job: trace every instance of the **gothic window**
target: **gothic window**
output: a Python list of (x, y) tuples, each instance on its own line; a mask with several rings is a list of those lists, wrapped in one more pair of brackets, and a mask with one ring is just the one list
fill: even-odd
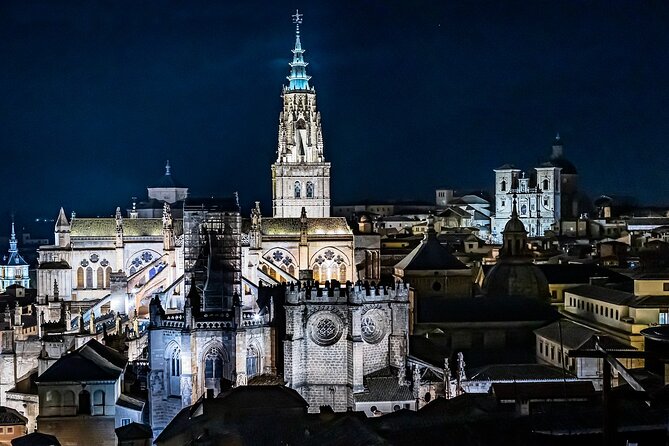
[(97, 282), (97, 288), (101, 290), (104, 286), (104, 271), (102, 267), (98, 267), (96, 272), (97, 278), (96, 276)]
[(86, 282), (85, 287), (88, 288), (93, 288), (93, 271), (92, 267), (88, 266), (86, 269)]
[(83, 289), (85, 285), (84, 278), (84, 269), (80, 266), (77, 270), (77, 288), (79, 289)]
[(247, 377), (250, 378), (258, 374), (259, 372), (259, 352), (254, 346), (247, 348), (246, 371)]
[(380, 342), (385, 335), (385, 324), (383, 320), (383, 314), (377, 310), (371, 310), (363, 316), (361, 322), (361, 334), (364, 341), (368, 343), (373, 344)]
[(130, 275), (132, 275), (136, 273), (136, 269), (135, 266), (131, 266), (129, 271)]
[(149, 262), (153, 259), (153, 255), (149, 252), (143, 252), (141, 256), (142, 260), (145, 262)]
[(93, 253), (90, 257), (90, 261), (94, 263), (98, 262), (99, 258), (99, 256), (97, 254)]
[(212, 348), (205, 356), (205, 379), (221, 379), (223, 375), (222, 373), (223, 369), (223, 361), (221, 351), (217, 348)]
[(93, 415), (105, 415), (105, 395), (104, 391), (100, 390), (95, 390), (93, 397)]
[(335, 343), (341, 338), (342, 328), (337, 317), (333, 314), (326, 312), (320, 312), (320, 314), (313, 316), (310, 320), (310, 334), (313, 341), (319, 345), (324, 346), (330, 345)]
[(526, 204), (522, 204), (521, 207), (521, 215), (526, 215), (527, 213), (527, 206)]
[(110, 288), (110, 276), (112, 272), (112, 268), (108, 266), (105, 271), (105, 285), (104, 283), (105, 288)]
[(294, 198), (300, 198), (301, 196), (301, 183), (298, 181), (296, 181), (294, 187)]
[(292, 276), (295, 276), (295, 267), (291, 264), (288, 269), (288, 273)]
[(544, 190), (548, 190), (549, 188), (549, 183), (548, 179), (544, 179), (543, 181), (542, 188)]
[(79, 401), (78, 414), (85, 415), (91, 415), (91, 406), (90, 393), (86, 390), (82, 390), (79, 394)]
[(507, 184), (505, 180), (502, 180), (501, 184), (500, 185), (500, 190), (502, 191), (506, 191), (506, 188)]
[(317, 264), (313, 266), (313, 280), (319, 282), (320, 282), (320, 266)]
[(309, 198), (313, 198), (314, 196), (314, 186), (312, 182), (310, 181), (309, 180), (306, 184), (306, 197)]
[(341, 283), (345, 283), (347, 280), (347, 272), (346, 265), (342, 263), (339, 267), (339, 280)]
[(284, 255), (281, 251), (277, 250), (272, 254), (272, 259), (273, 257), (274, 261), (279, 262), (283, 259)]
[(175, 396), (180, 396), (180, 386), (181, 364), (181, 352), (179, 348), (175, 346), (171, 351), (170, 355), (166, 360), (168, 369), (169, 381), (169, 394)]
[(106, 259), (104, 259), (100, 262), (101, 266), (106, 267), (109, 265), (109, 261)]

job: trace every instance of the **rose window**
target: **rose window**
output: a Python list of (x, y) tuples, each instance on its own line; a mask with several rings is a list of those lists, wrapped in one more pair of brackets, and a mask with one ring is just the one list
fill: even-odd
[(153, 259), (153, 255), (149, 252), (146, 252), (142, 253), (141, 257), (144, 262), (149, 262)]
[(372, 314), (374, 315), (366, 315), (362, 318), (361, 325), (361, 334), (364, 341), (372, 344), (380, 342), (385, 335), (385, 325), (383, 322), (382, 315)]
[(281, 251), (275, 251), (272, 256), (274, 260), (274, 261), (279, 262), (283, 259), (284, 255)]
[(322, 346), (330, 345), (335, 343), (340, 339), (342, 332), (342, 326), (337, 320), (336, 316), (330, 314), (316, 315), (311, 322), (310, 332), (312, 340), (316, 343)]

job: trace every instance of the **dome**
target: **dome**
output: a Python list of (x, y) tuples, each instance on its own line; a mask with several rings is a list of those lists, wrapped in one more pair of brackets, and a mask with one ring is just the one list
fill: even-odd
[(484, 280), (482, 290), (486, 296), (495, 298), (514, 297), (520, 297), (536, 299), (546, 302), (550, 300), (550, 294), (548, 280), (541, 270), (534, 264), (530, 262), (521, 262), (499, 261), (489, 272)]
[(525, 233), (527, 232), (525, 227), (521, 220), (517, 218), (511, 218), (506, 224), (504, 229), (503, 232), (506, 233), (521, 233), (519, 232)]

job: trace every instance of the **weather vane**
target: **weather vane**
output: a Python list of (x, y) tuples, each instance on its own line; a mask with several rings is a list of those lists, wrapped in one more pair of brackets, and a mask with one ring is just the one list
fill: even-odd
[(293, 19), (293, 23), (295, 23), (297, 32), (299, 33), (299, 26), (302, 22), (302, 20), (303, 14), (300, 14), (298, 9), (296, 9), (296, 13), (292, 15)]

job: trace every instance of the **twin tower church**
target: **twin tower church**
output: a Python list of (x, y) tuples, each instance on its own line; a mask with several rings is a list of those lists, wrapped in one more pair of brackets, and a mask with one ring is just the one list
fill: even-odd
[(402, 377), (405, 366), (409, 320), (408, 286), (400, 283), (391, 287), (369, 286), (374, 277), (366, 276), (366, 271), (376, 271), (355, 258), (371, 258), (355, 246), (355, 236), (343, 217), (330, 217), (330, 163), (325, 160), (324, 141), (315, 90), (310, 84), (300, 34), (301, 14), (295, 13), (296, 35), (288, 83), (282, 90), (283, 107), (279, 119), (277, 160), (272, 166), (272, 218), (263, 216), (258, 202), (248, 218), (243, 219), (237, 199), (187, 198), (187, 188), (176, 182), (168, 165), (160, 185), (148, 189), (149, 199), (109, 218), (81, 218), (61, 211), (55, 229), (55, 245), (41, 247), (38, 274), (38, 309), (44, 322), (62, 318), (61, 305), (66, 301), (68, 325), (79, 331), (110, 310), (136, 321), (129, 335), (138, 355), (129, 360), (148, 358), (150, 423), (157, 435), (177, 413), (203, 396), (215, 395), (227, 386), (245, 385), (272, 377), (299, 391), (314, 411), (327, 404), (337, 411), (364, 410), (368, 401), (366, 381), (381, 371), (391, 374), (399, 395), (408, 391)]

